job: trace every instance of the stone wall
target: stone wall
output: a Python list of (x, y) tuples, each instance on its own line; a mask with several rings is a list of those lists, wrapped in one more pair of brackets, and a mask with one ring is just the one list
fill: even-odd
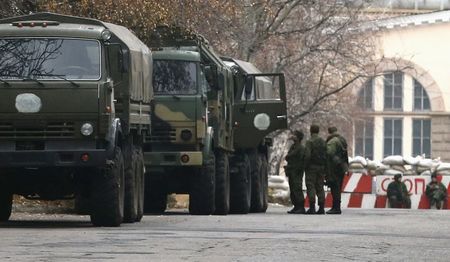
[(450, 116), (433, 116), (432, 119), (431, 136), (432, 142), (431, 146), (432, 152), (432, 158), (440, 157), (442, 161), (450, 161)]

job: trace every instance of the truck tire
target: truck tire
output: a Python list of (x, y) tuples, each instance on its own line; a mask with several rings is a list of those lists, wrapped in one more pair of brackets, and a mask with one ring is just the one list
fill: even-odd
[(125, 192), (124, 177), (124, 162), (120, 147), (116, 147), (114, 153), (114, 157), (112, 166), (99, 171), (93, 176), (91, 186), (91, 222), (96, 226), (102, 226), (115, 227), (120, 226), (123, 220), (124, 210), (124, 196)]
[(264, 213), (267, 211), (268, 205), (268, 167), (269, 167), (267, 158), (265, 154), (260, 154), (261, 160), (261, 169), (260, 173), (262, 178), (263, 198), (263, 203), (262, 208), (257, 212)]
[(136, 182), (138, 193), (138, 204), (136, 222), (140, 222), (142, 220), (144, 213), (144, 208), (145, 186), (145, 171), (143, 154), (142, 149), (141, 147), (136, 147), (135, 149), (137, 158), (136, 162), (137, 166), (136, 168), (137, 174), (137, 178)]
[(145, 173), (145, 192), (144, 209), (144, 213), (149, 214), (160, 214), (164, 213), (167, 207), (167, 195), (165, 175), (162, 173)]
[(129, 148), (123, 152), (124, 154), (129, 156), (124, 156), (124, 159), (129, 159), (130, 163), (126, 163), (125, 176), (125, 189), (124, 212), (124, 216), (123, 223), (134, 223), (137, 218), (138, 201), (137, 170), (138, 166), (137, 161), (138, 160), (137, 151), (134, 150), (133, 146), (128, 146)]
[(222, 151), (218, 151), (216, 154), (216, 163), (215, 186), (215, 213), (213, 214), (220, 215), (228, 215), (230, 208), (230, 174), (229, 159), (228, 154)]
[(2, 186), (0, 193), (0, 222), (4, 222), (9, 220), (10, 216), (11, 216), (13, 199), (13, 194), (6, 190)]
[(215, 176), (216, 166), (215, 157), (212, 152), (205, 162), (203, 166), (194, 174), (191, 180), (189, 202), (189, 210), (190, 214), (195, 215), (210, 215), (214, 213), (215, 209)]
[(230, 213), (237, 214), (246, 214), (250, 211), (251, 201), (251, 164), (247, 154), (243, 154), (236, 162), (236, 164), (232, 172), (231, 177), (230, 206)]
[(252, 201), (251, 205), (250, 212), (254, 213), (265, 212), (267, 208), (267, 189), (268, 191), (267, 182), (267, 159), (262, 153), (256, 153), (252, 155), (254, 163), (252, 166), (256, 168), (252, 170)]

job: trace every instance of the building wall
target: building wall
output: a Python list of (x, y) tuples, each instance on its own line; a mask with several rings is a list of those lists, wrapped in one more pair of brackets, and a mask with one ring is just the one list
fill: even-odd
[[(443, 160), (450, 161), (450, 23), (441, 23), (394, 28), (382, 31), (377, 34), (380, 55), (393, 60), (403, 62), (398, 64), (398, 69), (402, 69), (406, 65), (413, 68), (404, 68), (403, 91), (403, 112), (384, 112), (384, 92), (383, 77), (375, 78), (373, 89), (373, 111), (365, 113), (365, 116), (374, 118), (374, 159), (382, 160), (384, 153), (384, 118), (399, 118), (403, 119), (402, 155), (412, 155), (413, 133), (413, 119), (431, 119), (431, 154), (433, 158), (439, 157)], [(431, 111), (427, 112), (418, 112), (413, 109), (414, 93), (414, 78), (420, 82), (430, 97)], [(391, 64), (390, 68), (386, 68), (387, 72), (394, 70)]]

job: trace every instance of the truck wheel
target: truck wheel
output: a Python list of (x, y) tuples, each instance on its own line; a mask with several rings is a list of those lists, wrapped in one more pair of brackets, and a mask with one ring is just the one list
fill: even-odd
[(13, 198), (13, 194), (2, 188), (0, 192), (0, 222), (3, 222), (8, 221), (11, 215), (12, 209)]
[(142, 148), (138, 147), (135, 148), (136, 151), (137, 161), (136, 160), (137, 168), (136, 166), (137, 176), (136, 185), (138, 193), (138, 200), (137, 213), (136, 222), (140, 222), (144, 214), (144, 207), (145, 185), (145, 172), (143, 155)]
[(124, 159), (130, 159), (130, 163), (126, 163), (125, 176), (125, 190), (124, 211), (124, 216), (123, 223), (132, 223), (136, 221), (137, 217), (138, 202), (137, 171), (138, 166), (137, 162), (138, 158), (137, 153), (132, 146), (128, 150), (124, 151), (126, 155), (131, 153), (131, 156), (124, 156)]
[(209, 157), (201, 168), (194, 174), (191, 180), (190, 192), (189, 201), (189, 212), (193, 215), (209, 215), (214, 213), (215, 207), (215, 174), (216, 166), (215, 157), (212, 152)]
[(213, 214), (220, 215), (228, 215), (230, 208), (230, 176), (229, 159), (228, 154), (222, 151), (218, 151), (216, 154), (216, 163), (215, 186), (215, 213)]
[(261, 170), (260, 172), (262, 180), (262, 186), (263, 190), (262, 191), (263, 199), (262, 204), (263, 202), (262, 208), (257, 212), (264, 213), (265, 213), (268, 207), (268, 162), (267, 158), (264, 154), (260, 154), (261, 160)]
[(123, 220), (124, 208), (124, 196), (125, 192), (124, 179), (124, 162), (120, 147), (116, 147), (112, 166), (108, 167), (104, 170), (99, 170), (93, 177), (91, 192), (91, 222), (96, 226), (110, 226), (115, 227), (120, 226)]
[(247, 155), (245, 153), (238, 161), (231, 175), (231, 181), (230, 204), (230, 213), (239, 214), (246, 214), (249, 212), (251, 203), (251, 170), (250, 161)]
[(145, 184), (145, 189), (144, 212), (147, 214), (159, 214), (164, 213), (167, 207), (167, 195), (165, 175), (162, 173), (146, 173)]
[(255, 167), (252, 171), (252, 204), (250, 210), (251, 213), (264, 212), (267, 207), (267, 203), (264, 209), (265, 202), (267, 202), (267, 196), (265, 196), (267, 193), (267, 186), (264, 185), (267, 183), (267, 178), (265, 180), (264, 177), (265, 175), (267, 177), (267, 159), (261, 154), (253, 154), (252, 157), (254, 164), (251, 165)]

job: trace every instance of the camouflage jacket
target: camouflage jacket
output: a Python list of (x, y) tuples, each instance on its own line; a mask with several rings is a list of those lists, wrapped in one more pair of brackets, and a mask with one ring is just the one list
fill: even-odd
[(316, 168), (320, 167), (321, 168), (326, 168), (326, 143), (319, 135), (315, 134), (313, 134), (310, 139), (306, 141), (305, 150), (305, 169)]
[(429, 198), (443, 199), (447, 197), (447, 188), (440, 182), (431, 182), (427, 185), (425, 193)]
[(290, 169), (297, 169), (302, 170), (304, 169), (304, 165), (305, 147), (299, 142), (295, 142), (290, 148), (288, 153), (285, 158), (288, 164), (286, 167)]
[(331, 134), (327, 139), (327, 162), (328, 172), (331, 179), (332, 179), (337, 175), (344, 175), (348, 170), (348, 160), (347, 143), (345, 139), (341, 135), (337, 134)]
[(409, 198), (409, 194), (406, 185), (404, 184), (406, 183), (393, 181), (388, 186), (387, 190), (387, 194), (388, 198), (394, 197), (398, 200), (396, 201), (401, 201), (404, 199), (405, 199)]

